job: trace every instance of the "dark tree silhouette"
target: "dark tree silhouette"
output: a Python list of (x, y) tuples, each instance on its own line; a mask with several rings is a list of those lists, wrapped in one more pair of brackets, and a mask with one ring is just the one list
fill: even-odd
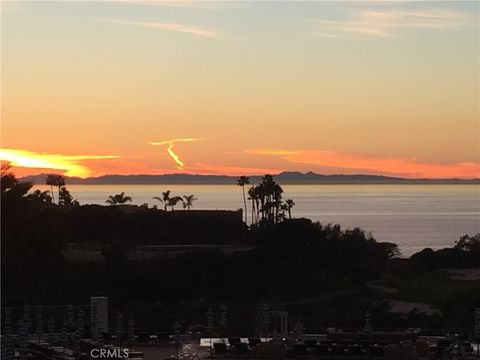
[(56, 174), (58, 175), (55, 176), (56, 180), (56, 184), (58, 192), (58, 196), (60, 200), (60, 196), (61, 188), (65, 186), (66, 185), (66, 181), (65, 176)]
[(272, 224), (280, 222), (284, 216), (281, 214), (283, 206), (282, 197), (283, 190), (280, 185), (275, 182), (272, 175), (266, 174), (262, 179), (261, 183), (249, 189), (249, 195), (253, 202), (252, 207), (256, 208), (257, 216), (257, 223), (259, 222), (258, 217), (261, 222), (266, 222)]
[(125, 194), (126, 193), (122, 192), (121, 193), (113, 195), (114, 196), (110, 195), (109, 197), (106, 201), (107, 204), (112, 205), (124, 204), (132, 201), (132, 198), (129, 196), (125, 196)]
[(73, 198), (68, 189), (64, 186), (62, 187), (61, 187), (59, 195), (59, 205), (67, 206), (70, 205), (79, 205), (78, 201)]
[(166, 190), (168, 191), (162, 192), (162, 197), (153, 197), (154, 200), (157, 200), (163, 203), (164, 205), (164, 210), (167, 211), (167, 207), (169, 206), (170, 195), (171, 191), (170, 190)]
[(292, 199), (287, 199), (285, 202), (287, 212), (288, 210), (289, 219), (292, 219), (291, 213), (291, 209), (292, 209), (294, 205), (295, 207), (295, 203)]
[(8, 191), (13, 188), (19, 183), (14, 174), (9, 171), (11, 167), (10, 163), (6, 162), (2, 162), (1, 165), (1, 190), (2, 194)]
[(480, 254), (480, 233), (477, 233), (477, 234), (473, 236), (465, 235), (460, 238), (455, 244), (455, 248), (463, 251)]
[(245, 190), (245, 185), (250, 184), (249, 177), (247, 176), (240, 176), (237, 180), (237, 185), (241, 187), (242, 187), (243, 197), (244, 202), (245, 218), (245, 222), (246, 224), (248, 220), (247, 211), (247, 206)]
[(257, 212), (258, 206), (259, 196), (258, 187), (254, 186), (253, 186), (249, 188), (248, 192), (249, 198), (252, 202), (252, 210), (251, 219), (252, 217), (251, 223), (255, 225), (258, 221), (258, 216)]
[(32, 193), (27, 195), (26, 198), (29, 200), (41, 203), (46, 203), (50, 204), (52, 203), (52, 199), (49, 191), (42, 191), (37, 189)]
[(51, 190), (50, 191), (51, 196), (53, 204), (54, 202), (55, 204), (55, 198), (54, 194), (53, 187), (56, 186), (56, 179), (54, 174), (49, 174), (46, 179), (46, 185), (49, 185)]
[(191, 195), (187, 195), (183, 196), (183, 204), (185, 209), (190, 210), (192, 206), (193, 208), (193, 202), (199, 199), (197, 198), (196, 198), (194, 194), (189, 194)]
[(182, 202), (183, 200), (180, 196), (177, 196), (169, 198), (168, 203), (168, 207), (169, 205), (172, 209), (172, 211), (174, 211), (174, 207), (179, 203), (177, 202)]
[(1, 185), (1, 196), (2, 202), (17, 201), (25, 197), (31, 188), (32, 184), (28, 182), (19, 182), (15, 175), (10, 171), (11, 167), (9, 162), (2, 162), (1, 167), (1, 179), (0, 183)]
[(59, 200), (61, 188), (66, 184), (65, 176), (58, 174), (49, 174), (46, 179), (46, 185), (50, 185), (51, 189), (52, 202), (55, 203), (55, 198), (53, 188), (57, 186), (58, 194), (58, 198)]

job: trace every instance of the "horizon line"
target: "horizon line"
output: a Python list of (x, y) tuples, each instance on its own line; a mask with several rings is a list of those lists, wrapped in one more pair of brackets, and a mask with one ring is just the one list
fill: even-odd
[[(255, 177), (262, 177), (266, 175), (278, 176), (287, 173), (293, 174), (292, 173), (304, 175), (313, 174), (313, 175), (329, 177), (340, 176), (355, 177), (353, 176), (381, 177), (390, 179), (411, 181), (420, 180), (429, 180), (433, 181), (446, 180), (455, 181), (453, 180), (470, 181), (480, 181), (480, 177), (467, 178), (465, 177), (442, 177), (438, 178), (420, 177), (403, 177), (378, 174), (355, 173), (353, 174), (338, 173), (330, 174), (319, 173), (312, 171), (306, 171), (306, 172), (290, 170), (285, 170), (277, 173), (253, 174), (238, 175), (220, 174), (211, 174), (185, 173), (177, 172), (157, 174), (140, 173), (122, 174), (106, 174), (95, 176), (84, 177), (74, 176), (65, 176), (66, 178), (83, 180), (96, 179), (113, 176), (123, 177), (140, 176), (158, 177), (159, 176), (188, 176), (211, 177), (229, 177), (236, 178), (240, 176)], [(50, 172), (43, 172), (41, 173), (24, 175), (17, 178), (21, 179), (33, 177), (45, 176), (51, 174), (55, 174), (64, 175), (60, 173)]]

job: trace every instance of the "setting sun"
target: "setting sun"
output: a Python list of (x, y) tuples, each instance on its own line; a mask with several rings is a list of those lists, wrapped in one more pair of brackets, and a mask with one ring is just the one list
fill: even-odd
[(23, 150), (9, 149), (0, 149), (0, 160), (9, 162), (14, 167), (37, 169), (58, 170), (68, 176), (85, 177), (89, 176), (91, 174), (91, 170), (86, 166), (81, 164), (81, 161), (85, 160), (106, 159), (113, 159), (117, 157), (113, 156), (100, 156), (96, 155), (92, 156), (81, 156), (77, 155), (73, 156), (56, 154), (51, 154), (35, 153)]

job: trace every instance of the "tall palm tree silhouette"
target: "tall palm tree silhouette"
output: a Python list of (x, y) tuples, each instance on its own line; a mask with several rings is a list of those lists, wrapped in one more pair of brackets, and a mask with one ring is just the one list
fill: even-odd
[(55, 175), (53, 174), (49, 174), (46, 179), (46, 185), (49, 185), (51, 190), (50, 191), (51, 196), (53, 204), (54, 202), (55, 204), (55, 198), (53, 190), (53, 187), (56, 186)]
[(60, 201), (60, 196), (61, 188), (65, 186), (66, 185), (66, 181), (65, 176), (61, 175), (57, 175), (55, 176), (56, 180), (56, 184), (58, 192), (58, 201)]
[(245, 222), (246, 224), (248, 220), (247, 217), (247, 206), (245, 190), (245, 185), (250, 184), (249, 177), (247, 176), (240, 176), (237, 180), (237, 185), (241, 187), (242, 187), (244, 204), (245, 216)]
[(113, 195), (114, 196), (110, 195), (106, 201), (107, 204), (112, 205), (124, 204), (127, 202), (131, 202), (132, 200), (133, 199), (129, 196), (125, 196), (125, 194), (126, 193), (122, 192), (121, 193)]
[(293, 218), (292, 217), (291, 214), (291, 210), (295, 204), (295, 202), (291, 199), (287, 199), (286, 201), (285, 199), (286, 210), (288, 211), (289, 219)]
[(183, 196), (184, 202), (183, 200), (184, 205), (184, 209), (185, 207), (188, 211), (189, 210), (193, 207), (193, 202), (199, 199), (197, 198), (196, 198), (194, 194), (189, 194), (191, 195), (186, 196), (188, 195)]
[(46, 179), (46, 185), (50, 185), (51, 189), (52, 200), (53, 202), (55, 201), (54, 196), (53, 187), (57, 187), (58, 191), (58, 199), (59, 199), (61, 188), (65, 186), (66, 182), (65, 176), (58, 174), (49, 174)]
[(280, 185), (275, 182), (272, 175), (266, 174), (262, 179), (261, 183), (250, 188), (248, 193), (250, 198), (252, 201), (252, 209), (256, 209), (257, 223), (260, 221), (267, 221), (271, 223), (275, 223), (281, 220), (282, 200), (282, 196), (283, 190)]
[(255, 224), (256, 222), (256, 202), (258, 198), (257, 194), (256, 193), (256, 188), (257, 187), (253, 186), (249, 188), (248, 193), (249, 197), (247, 198), (252, 201), (251, 218), (251, 224)]
[(166, 190), (168, 191), (162, 192), (162, 197), (153, 197), (154, 200), (157, 200), (163, 203), (164, 205), (164, 210), (167, 211), (167, 206), (169, 206), (170, 195), (171, 191), (170, 190)]

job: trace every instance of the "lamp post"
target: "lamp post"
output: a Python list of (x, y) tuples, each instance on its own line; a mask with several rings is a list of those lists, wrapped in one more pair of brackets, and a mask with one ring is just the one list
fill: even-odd
[(80, 339), (82, 339), (84, 335), (85, 327), (85, 314), (83, 310), (81, 310), (78, 312), (78, 316), (77, 325), (79, 331), (79, 335)]
[(28, 349), (27, 347), (28, 335), (28, 331), (26, 327), (25, 326), (26, 322), (21, 319), (20, 319), (17, 324), (17, 330), (19, 338), (19, 355), (20, 360), (26, 359), (28, 354), (27, 353)]
[(123, 321), (123, 316), (121, 312), (119, 312), (117, 313), (116, 322), (116, 332), (118, 344), (121, 348), (124, 334)]
[(366, 310), (365, 315), (364, 329), (363, 329), (365, 333), (370, 333), (372, 332), (371, 319), (371, 314), (369, 310)]
[(474, 337), (477, 342), (477, 353), (480, 358), (480, 308), (476, 308), (474, 314)]
[(210, 307), (207, 312), (207, 330), (209, 335), (210, 345), (210, 354), (213, 355), (212, 338), (212, 334), (214, 331), (214, 313), (212, 309)]
[(73, 305), (68, 305), (67, 308), (67, 325), (70, 329), (74, 327), (74, 309)]
[(270, 325), (270, 309), (268, 304), (264, 304), (262, 308), (262, 333), (265, 338), (268, 336)]
[(228, 309), (225, 303), (221, 306), (220, 313), (220, 325), (222, 329), (223, 334), (226, 336), (228, 336)]
[(177, 321), (176, 320), (173, 326), (174, 332), (174, 341), (176, 352), (176, 359), (179, 359), (179, 355), (180, 339), (180, 330), (181, 326), (179, 322)]
[(65, 318), (62, 322), (61, 329), (61, 341), (63, 346), (64, 352), (64, 356), (66, 352), (66, 347), (68, 343), (67, 325), (67, 321)]
[(133, 319), (130, 319), (128, 322), (128, 336), (129, 346), (132, 347), (135, 339), (134, 338), (134, 323)]
[(48, 338), (50, 343), (53, 344), (55, 341), (55, 323), (53, 318), (51, 317), (49, 317), (47, 322), (48, 334)]
[(44, 328), (42, 312), (42, 308), (40, 306), (36, 308), (36, 319), (35, 323), (36, 329), (36, 333), (38, 338), (38, 342), (40, 342), (44, 331), (43, 326)]

